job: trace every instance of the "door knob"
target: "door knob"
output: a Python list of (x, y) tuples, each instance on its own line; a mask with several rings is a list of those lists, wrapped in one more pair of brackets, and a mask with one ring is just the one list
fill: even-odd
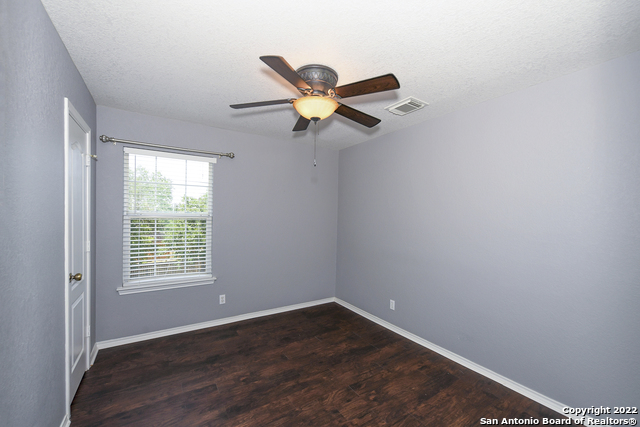
[(69, 279), (70, 281), (73, 280), (79, 281), (82, 280), (82, 274), (80, 273), (75, 274), (70, 273), (69, 275)]

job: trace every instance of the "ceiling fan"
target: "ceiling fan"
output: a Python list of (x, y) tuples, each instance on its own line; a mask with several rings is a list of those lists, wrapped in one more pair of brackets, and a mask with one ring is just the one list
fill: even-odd
[(339, 102), (343, 98), (368, 94), (397, 89), (401, 86), (393, 74), (388, 74), (337, 87), (336, 86), (338, 78), (336, 71), (324, 65), (314, 64), (306, 65), (294, 70), (284, 58), (279, 56), (261, 56), (260, 59), (294, 86), (303, 96), (299, 98), (289, 98), (276, 100), (229, 105), (232, 109), (240, 109), (291, 103), (300, 116), (292, 131), (304, 131), (308, 128), (310, 121), (316, 122), (326, 118), (335, 113), (370, 128), (376, 126), (381, 120)]

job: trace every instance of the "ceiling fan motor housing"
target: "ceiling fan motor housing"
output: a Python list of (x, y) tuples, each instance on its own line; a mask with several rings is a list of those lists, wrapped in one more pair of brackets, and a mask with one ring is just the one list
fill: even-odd
[(312, 88), (314, 93), (320, 92), (324, 95), (332, 96), (338, 81), (338, 75), (336, 71), (329, 67), (318, 64), (311, 64), (300, 67), (296, 71), (305, 82)]

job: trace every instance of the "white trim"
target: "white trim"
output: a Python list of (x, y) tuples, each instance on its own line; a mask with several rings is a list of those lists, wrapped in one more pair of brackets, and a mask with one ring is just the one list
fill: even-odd
[[(216, 279), (212, 273), (212, 236), (213, 202), (212, 190), (215, 159), (196, 156), (185, 155), (124, 147), (124, 163), (123, 249), (123, 284), (115, 290), (122, 295), (213, 284)], [(130, 204), (137, 199), (133, 196), (136, 191), (137, 181), (129, 176), (133, 170), (137, 176), (138, 166), (134, 159), (136, 154), (145, 156), (155, 162), (158, 170), (157, 160), (163, 158), (181, 161), (180, 169), (186, 174), (190, 161), (206, 167), (208, 175), (207, 186), (201, 185), (184, 175), (185, 195), (194, 187), (206, 190), (203, 195), (208, 194), (206, 212), (173, 212), (165, 210), (159, 212), (139, 211), (142, 207), (138, 203)], [(158, 224), (158, 220), (162, 218), (172, 220), (173, 225), (168, 225), (182, 237), (179, 244), (184, 250), (177, 258), (158, 260), (159, 240), (154, 238), (140, 246), (139, 237), (134, 237), (139, 233), (146, 236), (148, 231), (145, 225), (140, 230), (139, 220), (147, 218), (151, 224)], [(188, 224), (191, 219), (196, 220), (198, 235), (205, 238), (188, 241)], [(195, 252), (198, 269), (205, 271), (188, 272), (190, 262), (188, 253)], [(163, 274), (162, 267), (176, 268), (171, 274)], [(157, 180), (152, 177), (148, 177), (150, 185)], [(139, 272), (145, 277), (139, 278)]]
[(65, 314), (64, 312), (65, 342), (64, 344), (65, 348), (64, 366), (65, 374), (65, 420), (70, 418), (70, 403), (69, 393), (70, 383), (69, 348), (70, 337), (69, 334), (69, 315), (70, 311), (68, 281), (67, 272), (69, 268), (69, 248), (70, 244), (68, 223), (69, 221), (69, 206), (68, 202), (69, 194), (68, 188), (69, 182), (69, 168), (68, 159), (69, 151), (68, 147), (69, 135), (69, 124), (70, 104), (69, 100), (65, 96), (64, 101), (64, 134), (63, 138), (64, 164), (64, 267), (63, 282)]
[(186, 332), (228, 324), (260, 317), (291, 311), (318, 305), (334, 302), (335, 298), (332, 297), (324, 299), (266, 310), (235, 316), (194, 324), (152, 332), (126, 337), (97, 342), (96, 345), (100, 350), (108, 348), (158, 338)]
[(116, 289), (120, 295), (123, 295), (139, 293), (181, 288), (215, 284), (216, 277), (210, 277), (206, 279), (198, 281), (183, 282), (189, 278), (182, 279), (183, 283), (160, 283), (148, 284), (128, 285), (124, 285)]
[(71, 424), (71, 422), (68, 415), (66, 413), (60, 425), (60, 427), (69, 427)]
[(149, 278), (147, 277), (139, 279), (135, 279), (127, 282), (126, 286), (142, 286), (165, 285), (179, 284), (189, 282), (197, 283), (198, 282), (207, 282), (214, 281), (217, 279), (211, 274), (192, 273), (188, 274), (176, 274)]
[(561, 410), (567, 406), (527, 387), (505, 377), (454, 353), (394, 325), (342, 300), (338, 298), (334, 298), (335, 302), (352, 311), (410, 340), (474, 371), (503, 385), (518, 393), (547, 407), (567, 417)]
[(96, 358), (98, 354), (99, 349), (97, 343), (94, 343), (94, 345), (90, 354), (90, 366), (92, 366), (95, 362)]

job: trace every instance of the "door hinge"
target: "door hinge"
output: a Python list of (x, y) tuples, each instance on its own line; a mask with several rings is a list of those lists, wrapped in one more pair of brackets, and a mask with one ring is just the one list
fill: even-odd
[(85, 251), (88, 252), (89, 252), (91, 247), (90, 245), (90, 241), (88, 239), (86, 242), (86, 246)]
[(88, 337), (86, 338), (90, 337), (90, 328), (88, 324), (86, 328), (86, 333), (85, 337)]
[(86, 154), (85, 155), (85, 166), (90, 166), (90, 161), (91, 159), (90, 155)]

